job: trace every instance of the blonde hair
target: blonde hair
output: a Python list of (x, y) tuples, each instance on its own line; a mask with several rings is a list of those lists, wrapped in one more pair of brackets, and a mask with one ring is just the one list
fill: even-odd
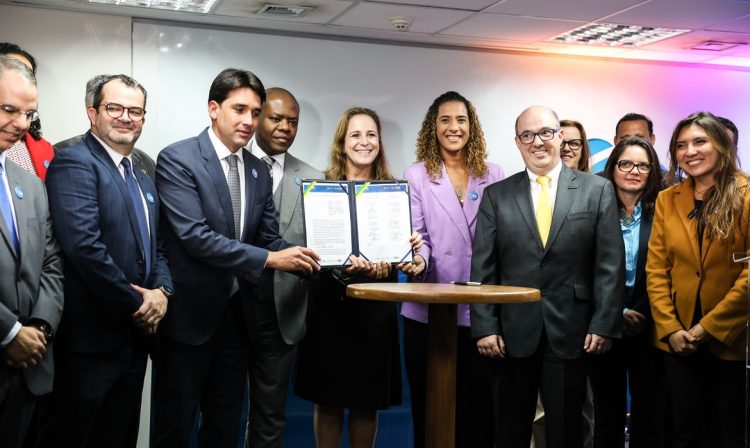
[(374, 168), (374, 180), (389, 180), (393, 179), (386, 159), (385, 150), (382, 140), (381, 123), (379, 117), (376, 112), (370, 109), (362, 107), (352, 107), (345, 112), (338, 120), (331, 145), (329, 159), (329, 164), (324, 173), (326, 178), (330, 180), (337, 180), (345, 178), (347, 157), (345, 151), (345, 138), (349, 122), (355, 115), (366, 115), (373, 119), (376, 125), (378, 135), (379, 149), (378, 154), (373, 162)]

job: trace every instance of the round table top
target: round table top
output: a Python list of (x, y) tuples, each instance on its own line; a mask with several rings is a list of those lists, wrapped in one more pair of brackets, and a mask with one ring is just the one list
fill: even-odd
[(505, 304), (531, 302), (540, 300), (540, 293), (539, 289), (521, 287), (492, 285), (469, 286), (446, 283), (361, 283), (347, 285), (347, 296), (354, 298), (385, 301), (431, 303), (444, 303), (448, 304), (471, 303)]

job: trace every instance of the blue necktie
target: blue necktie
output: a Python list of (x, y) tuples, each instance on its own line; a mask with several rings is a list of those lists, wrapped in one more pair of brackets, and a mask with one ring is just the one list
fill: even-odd
[(7, 194), (4, 184), (3, 177), (3, 165), (0, 163), (0, 209), (4, 218), (5, 223), (11, 237), (16, 254), (19, 254), (19, 243), (13, 219), (12, 210), (12, 204), (10, 199)]
[(146, 273), (145, 277), (148, 278), (151, 267), (151, 256), (150, 239), (141, 193), (135, 178), (131, 170), (130, 160), (123, 157), (121, 164), (123, 165), (125, 174), (125, 181), (135, 210), (139, 231), (143, 245), (143, 249), (146, 263)]

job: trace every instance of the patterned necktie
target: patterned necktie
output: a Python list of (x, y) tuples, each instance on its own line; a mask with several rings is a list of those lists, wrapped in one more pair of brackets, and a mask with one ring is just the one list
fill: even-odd
[[(238, 156), (235, 154), (231, 154), (225, 158), (229, 166), (227, 178), (234, 218), (235, 235), (235, 239), (240, 239), (241, 195), (240, 181), (238, 167)], [(233, 276), (230, 293), (230, 297), (234, 295), (239, 289), (239, 285), (237, 277)]]
[(273, 166), (275, 161), (272, 157), (268, 156), (265, 156), (261, 159), (267, 164), (268, 168), (269, 174), (271, 177), (272, 180), (273, 178)]
[(15, 254), (19, 254), (19, 243), (13, 219), (12, 211), (11, 207), (12, 207), (11, 201), (7, 194), (4, 184), (3, 178), (4, 174), (2, 164), (0, 164), (0, 211), (1, 211), (15, 250)]
[(123, 158), (121, 164), (124, 169), (125, 182), (134, 208), (139, 231), (142, 243), (143, 251), (146, 264), (146, 273), (145, 278), (148, 278), (151, 268), (151, 255), (150, 238), (146, 218), (146, 213), (144, 209), (142, 196), (136, 180), (132, 172), (130, 160), (127, 158)]
[(235, 239), (240, 239), (241, 234), (240, 232), (241, 226), (240, 222), (241, 214), (241, 198), (240, 181), (238, 167), (238, 156), (235, 154), (232, 154), (226, 157), (229, 167), (227, 178), (234, 218), (235, 234)]
[(552, 205), (549, 193), (549, 184), (552, 179), (548, 176), (539, 176), (536, 180), (537, 183), (541, 185), (541, 190), (538, 195), (537, 202), (536, 219), (539, 232), (543, 246), (546, 246), (547, 240), (549, 235), (552, 219)]

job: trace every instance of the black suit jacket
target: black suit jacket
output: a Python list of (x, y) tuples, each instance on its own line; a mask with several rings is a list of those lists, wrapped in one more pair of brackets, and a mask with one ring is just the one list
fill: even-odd
[(526, 358), (534, 353), (545, 329), (555, 356), (564, 359), (574, 359), (583, 356), (584, 339), (587, 333), (617, 338), (622, 332), (622, 300), (624, 285), (624, 248), (613, 187), (609, 181), (600, 177), (571, 170), (563, 165), (559, 178), (551, 228), (546, 248), (542, 246), (536, 222), (528, 176), (525, 171), (487, 187), (481, 202), (473, 248), (471, 280), (491, 284), (539, 288), (542, 296), (540, 302), (500, 305), (471, 305), (471, 326), (473, 336), (477, 338), (495, 334), (504, 336), (509, 356)]
[(158, 237), (159, 203), (154, 182), (138, 169), (133, 172), (147, 201), (151, 239), (152, 268), (150, 274), (146, 272), (144, 253), (133, 204), (122, 176), (109, 155), (95, 137), (88, 132), (81, 142), (57, 154), (50, 165), (47, 175), (47, 187), (55, 234), (65, 254), (65, 305), (56, 343), (72, 351), (91, 353), (106, 353), (120, 349), (130, 338), (135, 329), (131, 316), (142, 305), (142, 298), (130, 285), (135, 284), (151, 289), (164, 285), (171, 287), (172, 283), (163, 245)]

